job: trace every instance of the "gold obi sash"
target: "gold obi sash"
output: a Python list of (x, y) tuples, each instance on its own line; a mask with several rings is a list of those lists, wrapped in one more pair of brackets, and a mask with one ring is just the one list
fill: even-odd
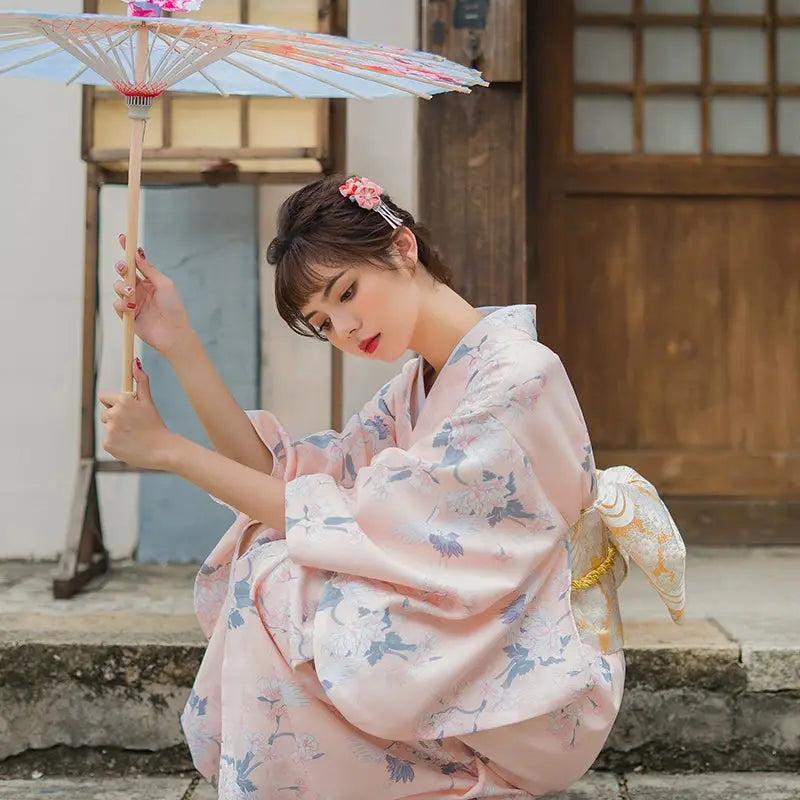
[(679, 623), (683, 615), (685, 600), (685, 545), (667, 508), (652, 485), (630, 467), (619, 466), (598, 472), (598, 491), (595, 503), (583, 512), (573, 527), (571, 535), (572, 573), (579, 576), (572, 583), (573, 611), (581, 633), (593, 633), (599, 640), (598, 644), (604, 652), (612, 652), (622, 646), (622, 628), (616, 596), (616, 589), (626, 576), (630, 562), (635, 563), (644, 573), (667, 607), (673, 620)]

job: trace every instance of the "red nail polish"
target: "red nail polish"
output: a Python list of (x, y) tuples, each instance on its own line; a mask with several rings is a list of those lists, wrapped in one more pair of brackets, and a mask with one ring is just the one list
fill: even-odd
[(135, 361), (137, 367), (140, 371), (143, 369), (141, 360), (137, 357), (136, 356)]
[(132, 310), (136, 308), (136, 303), (130, 302), (128, 303), (127, 304), (127, 308)]
[(144, 258), (145, 256), (145, 254), (142, 248), (140, 246), (137, 250), (138, 253), (140, 257)]

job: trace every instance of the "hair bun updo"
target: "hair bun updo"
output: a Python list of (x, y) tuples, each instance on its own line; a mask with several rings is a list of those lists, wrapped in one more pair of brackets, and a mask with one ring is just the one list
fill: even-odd
[[(304, 320), (302, 311), (311, 297), (325, 285), (327, 278), (319, 272), (319, 268), (363, 264), (379, 269), (396, 269), (392, 257), (395, 230), (379, 213), (361, 207), (340, 194), (339, 188), (344, 182), (343, 176), (327, 176), (305, 186), (295, 192), (285, 200), (278, 211), (276, 235), (268, 246), (266, 255), (268, 263), (275, 266), (275, 299), (278, 312), (291, 329), (302, 335), (318, 336), (317, 332)], [(453, 275), (431, 243), (429, 232), (406, 210), (398, 207), (385, 192), (380, 198), (416, 237), (419, 260), (435, 280), (450, 286)]]
[(270, 265), (277, 265), (285, 255), (291, 243), (291, 240), (281, 236), (276, 236), (269, 244), (266, 255), (267, 261)]

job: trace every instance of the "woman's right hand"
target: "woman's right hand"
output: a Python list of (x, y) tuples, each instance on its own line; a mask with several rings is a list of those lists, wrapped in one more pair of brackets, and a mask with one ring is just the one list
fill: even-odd
[[(112, 305), (119, 318), (133, 306), (135, 318), (134, 327), (135, 334), (160, 353), (168, 358), (192, 337), (193, 331), (184, 304), (172, 280), (157, 270), (146, 258), (140, 247), (136, 256), (136, 266), (138, 271), (135, 288), (127, 286), (124, 280), (117, 280), (113, 285), (118, 297)], [(127, 273), (127, 266), (124, 260), (116, 264), (116, 272), (124, 278)], [(126, 245), (126, 236), (120, 233), (119, 240), (124, 252)]]

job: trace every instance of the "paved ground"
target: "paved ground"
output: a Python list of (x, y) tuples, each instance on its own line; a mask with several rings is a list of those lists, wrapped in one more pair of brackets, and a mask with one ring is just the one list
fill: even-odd
[[(197, 627), (193, 620), (192, 587), (197, 565), (115, 564), (110, 574), (95, 581), (87, 591), (68, 601), (52, 600), (50, 585), (51, 564), (0, 563), (0, 630), (35, 636), (37, 630), (56, 630), (65, 635), (86, 629), (87, 616), (104, 615), (104, 626), (121, 633), (134, 630), (191, 634)], [(800, 548), (697, 548), (689, 550), (687, 570), (687, 620), (711, 620), (716, 634), (709, 628), (694, 626), (695, 635), (720, 635), (746, 646), (800, 648), (800, 604), (796, 600), (796, 583), (800, 570)], [(638, 570), (634, 568), (620, 591), (628, 645), (651, 640), (655, 635), (684, 641), (688, 631), (672, 625), (661, 601)]]
[[(800, 570), (800, 548), (708, 549), (695, 547), (689, 551), (687, 623), (681, 626), (673, 625), (655, 593), (635, 568), (620, 591), (631, 670), (658, 677), (661, 652), (670, 671), (665, 689), (673, 687), (676, 668), (687, 672), (678, 676), (680, 685), (698, 686), (703, 676), (722, 674), (728, 661), (737, 670), (745, 666), (747, 692), (763, 693), (766, 714), (779, 698), (791, 704), (800, 689), (800, 604), (796, 600), (796, 583)], [(198, 651), (203, 642), (192, 610), (192, 586), (197, 565), (166, 566), (120, 563), (76, 598), (65, 602), (51, 599), (51, 564), (0, 563), (0, 648), (14, 653), (21, 643), (67, 644), (186, 644)], [(800, 775), (744, 773), (715, 773), (685, 776), (629, 773), (621, 777), (599, 772), (585, 779), (558, 800), (767, 800), (800, 800)], [(211, 789), (189, 777), (94, 778), (77, 779), (53, 778), (52, 773), (29, 780), (0, 780), (0, 800), (150, 800), (213, 800)], [(762, 730), (770, 738), (776, 725), (781, 728), (785, 753), (795, 753), (800, 717), (781, 706), (780, 714)], [(756, 768), (789, 769), (788, 755), (774, 766), (757, 763)], [(742, 768), (723, 759), (712, 769)], [(676, 761), (676, 768), (687, 769), (685, 761)], [(641, 690), (649, 696), (654, 689), (648, 685)]]
[[(589, 775), (568, 791), (556, 796), (551, 800), (734, 800), (796, 800), (800, 795), (800, 776), (770, 773), (718, 773), (705, 775), (657, 775), (633, 774), (619, 777), (603, 774)], [(207, 784), (184, 778), (139, 778), (128, 779), (0, 781), (0, 800), (214, 800), (216, 794)]]

